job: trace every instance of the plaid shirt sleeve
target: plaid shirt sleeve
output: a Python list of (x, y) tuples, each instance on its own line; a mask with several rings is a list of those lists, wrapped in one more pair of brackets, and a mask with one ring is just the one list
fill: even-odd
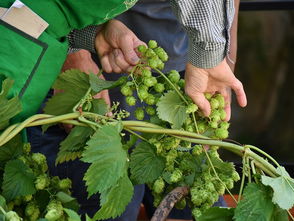
[(69, 42), (69, 49), (68, 53), (72, 53), (81, 49), (85, 49), (91, 52), (96, 53), (95, 44), (95, 40), (98, 30), (99, 32), (100, 26), (94, 25), (91, 26), (89, 26), (80, 30), (76, 29), (70, 32), (70, 33), (67, 37), (67, 38)]
[(229, 47), (229, 30), (231, 26), (234, 15), (234, 0), (171, 0), (171, 5), (176, 15), (186, 31), (189, 37), (189, 44), (188, 59), (194, 66), (202, 68), (210, 68), (215, 66), (221, 62), (227, 55)]

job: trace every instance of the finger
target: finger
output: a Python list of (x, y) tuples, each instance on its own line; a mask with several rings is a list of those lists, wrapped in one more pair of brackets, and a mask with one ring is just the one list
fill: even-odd
[(71, 131), (73, 127), (73, 125), (69, 124), (59, 124), (60, 128), (64, 129), (67, 134), (69, 134)]
[(114, 49), (113, 52), (115, 62), (117, 65), (118, 66), (124, 71), (127, 71), (130, 66), (129, 63), (127, 63), (121, 50), (119, 49)]
[(138, 63), (139, 59), (138, 55), (136, 53), (134, 44), (133, 39), (129, 36), (125, 36), (120, 39), (120, 47), (122, 51), (126, 61), (130, 64), (132, 65), (136, 65)]
[(109, 60), (109, 56), (107, 55), (105, 55), (101, 57), (100, 60), (102, 68), (106, 73), (111, 73), (112, 71), (112, 70)]
[(101, 93), (101, 98), (103, 98), (108, 106), (109, 108), (111, 104), (109, 93), (108, 90), (103, 90)]
[(109, 95), (108, 90), (104, 90), (98, 93), (93, 96), (94, 99), (104, 99), (105, 103), (110, 107), (110, 99)]
[(109, 54), (109, 62), (113, 71), (113, 72), (117, 73), (121, 73), (122, 71), (122, 69), (116, 64), (114, 54), (113, 52)]
[(133, 71), (133, 68), (136, 66), (129, 66), (126, 71), (129, 73)]
[(210, 115), (211, 109), (210, 104), (206, 98), (205, 97), (203, 93), (196, 92), (192, 93), (188, 91), (186, 91), (187, 94), (193, 101), (201, 110), (206, 117), (208, 117)]
[(227, 88), (221, 91), (222, 96), (223, 96), (225, 101), (225, 105), (224, 109), (226, 113), (226, 117), (225, 121), (229, 121), (231, 117), (231, 90), (228, 86)]
[(238, 103), (241, 107), (245, 107), (247, 104), (247, 100), (246, 95), (242, 84), (237, 78), (234, 83), (233, 83), (231, 87), (234, 91), (235, 92)]

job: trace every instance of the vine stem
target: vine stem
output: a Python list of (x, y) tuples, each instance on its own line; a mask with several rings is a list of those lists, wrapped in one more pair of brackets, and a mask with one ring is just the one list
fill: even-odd
[[(199, 134), (195, 133), (178, 130), (160, 128), (150, 123), (142, 122), (126, 121), (122, 121), (123, 126), (134, 131), (138, 132), (167, 134), (173, 136), (179, 136), (180, 139), (189, 141), (195, 143), (202, 144), (206, 145), (219, 146), (230, 151), (242, 156), (244, 153), (244, 147), (239, 145), (218, 140), (214, 140)], [(1, 135), (0, 146), (1, 146), (7, 142), (23, 129), (26, 127), (32, 126), (31, 123), (34, 123), (34, 125), (40, 125), (38, 121), (42, 121), (42, 124), (55, 123), (60, 122), (66, 120), (71, 120), (76, 119), (84, 113), (76, 112), (55, 117), (55, 116), (43, 114), (35, 115), (29, 118), (20, 124), (13, 125), (6, 130), (11, 130), (8, 136), (5, 137)], [(264, 159), (255, 153), (251, 151), (246, 151), (249, 157), (255, 160), (257, 166), (267, 173), (273, 177), (279, 176), (279, 174), (274, 166)], [(98, 119), (101, 115), (94, 114)], [(258, 151), (259, 149), (255, 147), (255, 150)], [(2, 133), (7, 134), (7, 132), (5, 131)]]
[(243, 191), (245, 180), (245, 168), (246, 160), (245, 161), (246, 154), (246, 150), (248, 149), (245, 149), (245, 150), (242, 161), (242, 166), (243, 164), (242, 171), (242, 176), (240, 188), (238, 198), (238, 202), (240, 202)]
[(167, 129), (161, 127), (151, 128), (150, 127), (148, 128), (139, 126), (138, 124), (133, 126), (132, 124), (130, 125), (129, 126), (128, 122), (123, 122), (123, 125), (129, 128), (131, 128), (137, 131), (149, 133), (165, 133), (171, 135), (177, 135), (182, 137), (193, 138), (197, 138), (210, 141), (211, 139), (205, 136), (195, 133), (184, 131), (183, 130)]
[(265, 152), (258, 148), (252, 145), (245, 145), (248, 147), (255, 150), (256, 151), (262, 154), (272, 161), (277, 167), (278, 169), (279, 167), (280, 171), (281, 174), (279, 175), (283, 176), (283, 177), (286, 181), (294, 193), (294, 188), (290, 182), (289, 183), (288, 177), (282, 175), (282, 171), (282, 169), (280, 165), (275, 159)]
[(89, 96), (89, 93), (90, 95), (92, 89), (91, 88), (90, 86), (87, 91), (81, 100), (73, 107), (72, 111), (75, 112), (77, 111), (79, 106), (82, 106), (85, 102), (87, 96)]
[[(219, 146), (230, 151), (235, 153), (239, 153), (239, 155), (243, 156), (244, 152), (244, 147), (239, 145), (222, 141), (218, 140), (214, 140), (198, 134), (189, 132), (173, 130), (174, 129), (168, 129), (146, 128), (140, 127), (136, 126), (138, 127), (127, 127), (130, 129), (137, 131), (149, 133), (163, 133), (168, 134), (174, 136), (179, 136), (180, 139), (188, 141), (195, 143), (214, 146)], [(249, 150), (247, 152), (248, 156), (249, 156), (257, 162), (256, 165), (258, 166), (267, 173), (271, 175), (272, 177), (276, 177), (279, 176), (279, 175), (275, 167), (267, 161), (253, 152)]]
[(156, 68), (155, 69), (163, 78), (164, 76), (164, 78), (174, 89), (181, 98), (188, 106), (189, 103), (188, 102), (182, 94), (178, 89), (166, 76), (163, 72)]
[(260, 149), (252, 145), (247, 145), (245, 146), (256, 151), (262, 154), (272, 161), (277, 167), (280, 167), (280, 164), (273, 158), (268, 154)]
[(5, 216), (6, 212), (3, 208), (4, 207), (0, 206), (0, 210)]
[(287, 211), (288, 214), (292, 221), (294, 221), (294, 218), (290, 211)]
[(80, 116), (80, 112), (75, 112), (77, 113), (73, 113), (59, 116), (55, 117), (52, 115), (42, 114), (34, 115), (21, 123), (15, 124), (9, 127), (1, 134), (0, 139), (0, 146), (2, 146), (10, 140), (15, 136), (22, 130), (27, 127), (41, 125), (59, 122), (76, 118)]
[(249, 157), (246, 157), (246, 164), (248, 175), (248, 182), (251, 183), (252, 182), (251, 175), (250, 161)]
[(125, 130), (132, 134), (136, 136), (142, 140), (146, 142), (147, 142), (149, 141), (140, 135), (129, 129), (125, 128), (123, 129)]

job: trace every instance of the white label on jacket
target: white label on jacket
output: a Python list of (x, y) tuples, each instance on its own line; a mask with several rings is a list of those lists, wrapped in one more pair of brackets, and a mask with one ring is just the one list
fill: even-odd
[(45, 30), (48, 26), (48, 23), (39, 16), (23, 3), (21, 1), (17, 0), (16, 0), (11, 7), (7, 10), (6, 10), (2, 16), (0, 14), (0, 18), (4, 21), (22, 31), (26, 33), (35, 38), (38, 38)]
[(0, 7), (0, 19), (1, 17), (7, 10), (7, 8), (4, 8)]

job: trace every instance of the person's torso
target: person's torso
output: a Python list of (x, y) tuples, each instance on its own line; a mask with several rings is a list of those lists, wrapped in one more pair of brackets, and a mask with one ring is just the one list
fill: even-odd
[(160, 46), (164, 48), (167, 52), (169, 56), (169, 60), (166, 64), (165, 70), (176, 69), (180, 71), (185, 69), (186, 57), (188, 46), (188, 39), (186, 34), (175, 16), (172, 11), (169, 0), (139, 0), (138, 3), (126, 12), (118, 16), (117, 19), (121, 20), (125, 24), (139, 37), (142, 41), (147, 42), (152, 39), (156, 40)]

